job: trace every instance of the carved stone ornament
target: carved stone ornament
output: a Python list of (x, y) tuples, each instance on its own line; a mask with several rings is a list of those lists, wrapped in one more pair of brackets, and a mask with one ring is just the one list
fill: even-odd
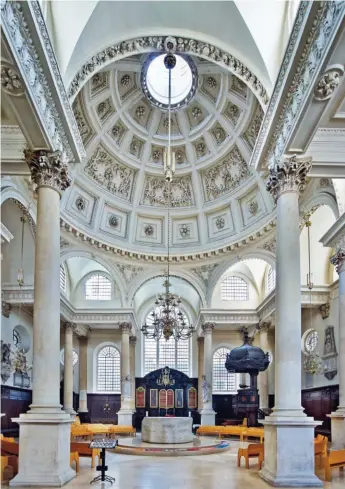
[(331, 97), (338, 86), (340, 82), (341, 77), (343, 73), (342, 69), (335, 68), (326, 71), (319, 80), (315, 88), (314, 94), (316, 99), (322, 101), (327, 100)]
[(67, 333), (72, 334), (76, 331), (77, 327), (76, 324), (69, 322), (65, 322), (63, 325), (64, 328)]
[(261, 321), (257, 327), (257, 330), (260, 332), (268, 332), (269, 329), (271, 325), (272, 324), (268, 321)]
[(182, 224), (179, 230), (180, 234), (183, 238), (189, 237), (190, 235), (191, 230), (189, 225), (185, 224)]
[(196, 107), (193, 108), (191, 112), (193, 119), (198, 119), (202, 116), (202, 112), (201, 108), (200, 108), (196, 106)]
[[(72, 81), (69, 90), (69, 96), (72, 97), (81, 89), (84, 84), (93, 73), (102, 69), (107, 65), (121, 59), (138, 54), (157, 52), (165, 52), (166, 36), (147, 36), (124, 41), (110, 46), (99, 52), (88, 60), (78, 72)], [(227, 69), (239, 77), (249, 85), (260, 100), (264, 106), (268, 103), (268, 95), (263, 85), (253, 73), (248, 68), (245, 64), (230, 54), (208, 43), (202, 42), (192, 38), (175, 37), (171, 37), (173, 46), (176, 46), (176, 53), (183, 53), (188, 55), (197, 56), (207, 59)], [(214, 85), (213, 80), (207, 83)]]
[[(15, 1), (1, 2), (1, 25), (19, 68), (23, 82), (30, 94), (33, 104), (36, 108), (53, 147), (65, 154), (69, 162), (75, 162), (76, 152), (72, 150), (69, 137), (67, 135), (61, 120), (60, 113), (57, 108), (56, 97), (61, 101), (63, 112), (72, 133), (76, 147), (79, 161), (85, 156), (85, 151), (65, 88), (43, 16), (39, 2), (30, 2), (30, 9), (25, 10), (25, 2)], [(33, 30), (30, 26), (34, 24), (37, 30), (45, 57), (51, 79), (45, 74), (46, 70), (42, 64), (42, 58), (37, 50), (37, 45), (32, 35)]]
[(31, 177), (33, 181), (38, 187), (43, 186), (47, 186), (52, 188), (60, 193), (71, 185), (71, 181), (68, 175), (68, 168), (66, 163), (62, 161), (61, 152), (59, 151), (53, 153), (49, 153), (45, 151), (40, 151), (24, 150), (25, 158), (31, 172)]
[[(281, 107), (275, 126), (274, 132), (270, 137), (270, 143), (266, 155), (266, 160), (271, 167), (277, 159), (282, 157), (286, 144), (295, 128), (295, 120), (310, 93), (311, 85), (314, 81), (315, 72), (319, 69), (320, 63), (334, 38), (334, 32), (338, 29), (339, 21), (344, 16), (344, 3), (335, 1), (317, 2), (308, 33), (304, 30), (306, 20), (310, 15), (310, 2), (300, 2), (300, 6), (297, 12), (294, 24), (279, 74), (275, 86), (255, 148), (251, 161), (254, 166), (267, 139), (273, 117), (276, 115), (277, 106)], [(286, 83), (286, 77), (290, 68), (292, 57), (294, 57), (294, 75), (284, 100), (281, 99), (282, 88)], [(296, 47), (300, 42), (302, 33), (305, 40), (300, 55), (296, 58)]]
[(5, 318), (9, 318), (10, 314), (12, 310), (12, 305), (4, 301), (2, 301), (2, 314)]
[(243, 138), (247, 143), (250, 148), (253, 149), (255, 145), (260, 129), (263, 118), (263, 112), (260, 106), (258, 105), (253, 118), (252, 118), (250, 123), (243, 135)]
[(24, 92), (23, 86), (19, 74), (13, 69), (15, 68), (7, 66), (2, 64), (1, 69), (1, 85), (3, 90), (10, 95), (17, 96), (22, 95)]
[(273, 238), (273, 239), (263, 244), (262, 248), (266, 250), (272, 252), (270, 253), (276, 254), (276, 238)]
[(207, 322), (202, 325), (202, 330), (204, 334), (212, 334), (212, 332), (215, 327), (215, 323), (209, 322)]
[(277, 162), (270, 170), (269, 176), (266, 183), (266, 188), (276, 200), (285, 192), (294, 192), (301, 193), (304, 189), (306, 185), (306, 180), (307, 174), (311, 168), (312, 158), (298, 158), (295, 155), (290, 158), (284, 158), (281, 162)]
[(222, 217), (218, 217), (215, 222), (217, 229), (221, 229), (224, 228), (225, 224), (225, 219)]
[(80, 196), (76, 199), (75, 204), (77, 209), (81, 212), (85, 210), (86, 206), (86, 200), (82, 197)]
[(320, 312), (322, 316), (322, 319), (325, 319), (329, 317), (330, 307), (330, 303), (324, 303), (326, 304), (322, 304), (319, 308)]
[(255, 216), (259, 208), (258, 202), (256, 200), (252, 200), (252, 201), (248, 203), (248, 209), (249, 213), (253, 216)]
[(119, 264), (118, 267), (123, 276), (127, 283), (128, 282), (129, 282), (134, 278), (141, 272), (144, 270), (142, 267), (137, 267), (130, 265)]
[(338, 274), (345, 271), (345, 248), (339, 248), (335, 254), (331, 257), (330, 261), (332, 265), (334, 265)]
[(132, 329), (132, 327), (131, 323), (127, 322), (121, 322), (119, 325), (120, 330), (124, 333), (131, 333)]
[(155, 206), (167, 206), (169, 199), (169, 188), (170, 190), (170, 205), (173, 207), (178, 207), (193, 206), (193, 199), (191, 177), (189, 176), (177, 177), (174, 178), (170, 185), (166, 181), (164, 177), (148, 176), (147, 175), (144, 187), (144, 191), (142, 200), (142, 204), (147, 204)]
[(129, 339), (130, 345), (135, 346), (137, 342), (137, 337), (135, 336), (130, 336)]
[(204, 265), (200, 267), (194, 268), (190, 270), (195, 273), (202, 279), (206, 286), (208, 283), (208, 281), (218, 264), (213, 264), (211, 265)]
[(202, 178), (206, 200), (207, 201), (216, 199), (229, 192), (238, 186), (246, 179), (250, 176), (250, 172), (246, 163), (239, 151), (235, 146), (222, 161), (203, 171), (202, 174)]
[(154, 233), (154, 227), (151, 225), (146, 225), (144, 228), (144, 232), (146, 236), (152, 236)]
[(108, 221), (110, 226), (113, 227), (117, 227), (119, 223), (119, 219), (114, 214), (109, 217), (109, 221)]

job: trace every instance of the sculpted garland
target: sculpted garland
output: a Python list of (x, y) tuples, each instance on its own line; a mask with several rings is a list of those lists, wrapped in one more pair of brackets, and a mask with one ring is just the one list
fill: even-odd
[[(139, 53), (159, 51), (165, 52), (164, 46), (167, 36), (146, 36), (122, 42), (113, 45), (99, 52), (88, 60), (78, 72), (72, 81), (69, 88), (69, 96), (71, 100), (78, 92), (95, 71), (98, 71), (114, 61)], [(268, 102), (268, 96), (264, 87), (257, 77), (243, 63), (233, 56), (211, 44), (203, 42), (190, 38), (179, 37), (174, 39), (176, 46), (176, 52), (199, 56), (210, 60), (228, 69), (248, 85), (255, 92), (261, 103), (264, 107)]]

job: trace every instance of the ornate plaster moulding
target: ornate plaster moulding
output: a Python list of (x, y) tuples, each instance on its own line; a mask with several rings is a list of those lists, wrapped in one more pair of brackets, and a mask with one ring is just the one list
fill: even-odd
[(2, 72), (1, 80), (9, 94), (13, 90), (17, 96), (23, 88), (18, 85), (23, 85), (28, 93), (52, 146), (51, 151), (60, 150), (70, 163), (78, 162), (85, 157), (85, 152), (78, 128), (74, 117), (60, 73), (40, 6), (38, 1), (23, 2), (3, 0), (0, 5), (2, 26), (8, 43), (18, 66), (21, 78), (11, 71)]
[[(335, 32), (344, 14), (345, 6), (345, 1), (310, 2), (302, 1), (300, 5), (274, 90), (270, 100), (250, 162), (251, 166), (261, 167), (273, 165), (275, 161), (280, 159), (284, 152), (287, 143), (294, 129), (300, 113), (310, 93), (314, 88), (315, 79), (318, 75), (318, 70)], [(297, 58), (297, 66), (292, 70), (292, 63)], [(308, 34), (304, 35), (306, 25), (310, 26)], [(312, 21), (308, 18), (312, 15)]]
[(335, 65), (328, 68), (319, 79), (314, 91), (315, 100), (324, 101), (330, 99), (340, 83), (341, 78), (344, 73), (344, 66), (340, 65)]
[[(165, 43), (167, 38), (172, 36), (145, 36), (117, 43), (106, 48), (96, 54), (90, 58), (84, 64), (74, 77), (68, 90), (71, 103), (85, 83), (98, 71), (105, 68), (108, 65), (123, 58), (137, 54), (156, 52), (165, 52)], [(183, 37), (173, 37), (176, 47), (176, 52), (199, 57), (209, 60), (231, 72), (239, 78), (251, 89), (258, 99), (262, 107), (265, 108), (268, 102), (268, 96), (266, 90), (260, 81), (249, 69), (245, 64), (230, 54), (208, 43), (195, 39)]]
[[(174, 263), (180, 263), (194, 261), (200, 261), (218, 258), (222, 257), (226, 254), (237, 251), (253, 244), (254, 241), (259, 239), (269, 233), (276, 225), (276, 220), (274, 219), (264, 225), (263, 227), (252, 234), (230, 245), (205, 252), (201, 252), (183, 255), (171, 255), (170, 260)], [(60, 225), (61, 229), (73, 234), (73, 236), (81, 241), (98, 249), (104, 252), (106, 252), (129, 259), (132, 261), (143, 261), (157, 263), (167, 263), (167, 255), (158, 255), (134, 252), (119, 248), (105, 243), (92, 237), (88, 236), (61, 218), (60, 221)]]

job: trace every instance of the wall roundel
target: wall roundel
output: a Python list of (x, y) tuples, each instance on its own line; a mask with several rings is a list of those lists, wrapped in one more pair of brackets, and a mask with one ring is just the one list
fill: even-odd
[(319, 340), (319, 336), (316, 330), (312, 329), (309, 329), (303, 334), (302, 339), (302, 349), (303, 353), (309, 355), (315, 351), (313, 350), (315, 350)]

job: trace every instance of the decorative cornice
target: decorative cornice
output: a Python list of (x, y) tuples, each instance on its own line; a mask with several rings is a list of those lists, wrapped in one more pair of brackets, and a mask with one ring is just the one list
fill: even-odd
[(311, 167), (311, 158), (299, 158), (295, 155), (289, 158), (285, 158), (280, 162), (276, 162), (269, 170), (269, 176), (267, 180), (266, 187), (267, 191), (269, 191), (276, 200), (284, 193), (291, 192), (296, 192), (299, 194), (303, 191), (306, 185), (306, 176)]
[[(230, 245), (205, 252), (198, 253), (198, 252), (181, 255), (171, 255), (170, 260), (175, 263), (190, 261), (203, 261), (230, 253), (235, 251), (237, 252), (249, 245), (252, 245), (254, 241), (260, 238), (271, 231), (276, 225), (276, 219), (270, 221), (257, 231), (246, 237)], [(60, 227), (73, 234), (77, 238), (103, 251), (112, 253), (129, 259), (132, 261), (136, 260), (141, 261), (148, 261), (158, 263), (160, 262), (167, 263), (167, 255), (159, 254), (155, 255), (130, 251), (107, 244), (97, 239), (88, 236), (83, 232), (80, 231), (63, 219), (60, 219)]]
[(215, 327), (215, 323), (209, 322), (207, 322), (202, 325), (202, 330), (205, 336), (207, 334), (212, 334), (212, 330), (213, 331)]
[(77, 73), (70, 84), (68, 92), (71, 101), (73, 100), (86, 82), (98, 71), (102, 70), (109, 64), (129, 56), (146, 53), (159, 52), (165, 52), (165, 42), (167, 38), (172, 39), (176, 47), (176, 53), (183, 53), (188, 55), (197, 56), (208, 60), (230, 71), (243, 81), (255, 94), (264, 108), (268, 102), (268, 96), (263, 85), (259, 80), (249, 69), (246, 65), (230, 54), (220, 49), (213, 45), (191, 38), (164, 36), (145, 36), (124, 41), (108, 47), (99, 52), (88, 60)]
[[(345, 7), (345, 1), (314, 2), (302, 1), (298, 10), (293, 28), (273, 93), (270, 100), (251, 159), (251, 165), (262, 168), (271, 165), (282, 156), (285, 150), (285, 146), (295, 128), (296, 122), (304, 104), (314, 86), (317, 70), (325, 54), (342, 19)], [(297, 61), (297, 66), (291, 67), (293, 59)]]
[(60, 152), (48, 153), (45, 151), (37, 151), (25, 150), (24, 153), (26, 161), (30, 169), (33, 182), (39, 187), (42, 186), (48, 186), (59, 192), (59, 194), (71, 185), (71, 181), (68, 175), (68, 168), (65, 162), (62, 161), (62, 157)]
[(3, 30), (17, 64), (26, 89), (35, 108), (51, 145), (53, 151), (59, 150), (66, 156), (69, 162), (78, 162), (86, 155), (78, 128), (68, 99), (44, 20), (38, 1), (25, 2), (4, 0), (1, 4), (1, 17)]

